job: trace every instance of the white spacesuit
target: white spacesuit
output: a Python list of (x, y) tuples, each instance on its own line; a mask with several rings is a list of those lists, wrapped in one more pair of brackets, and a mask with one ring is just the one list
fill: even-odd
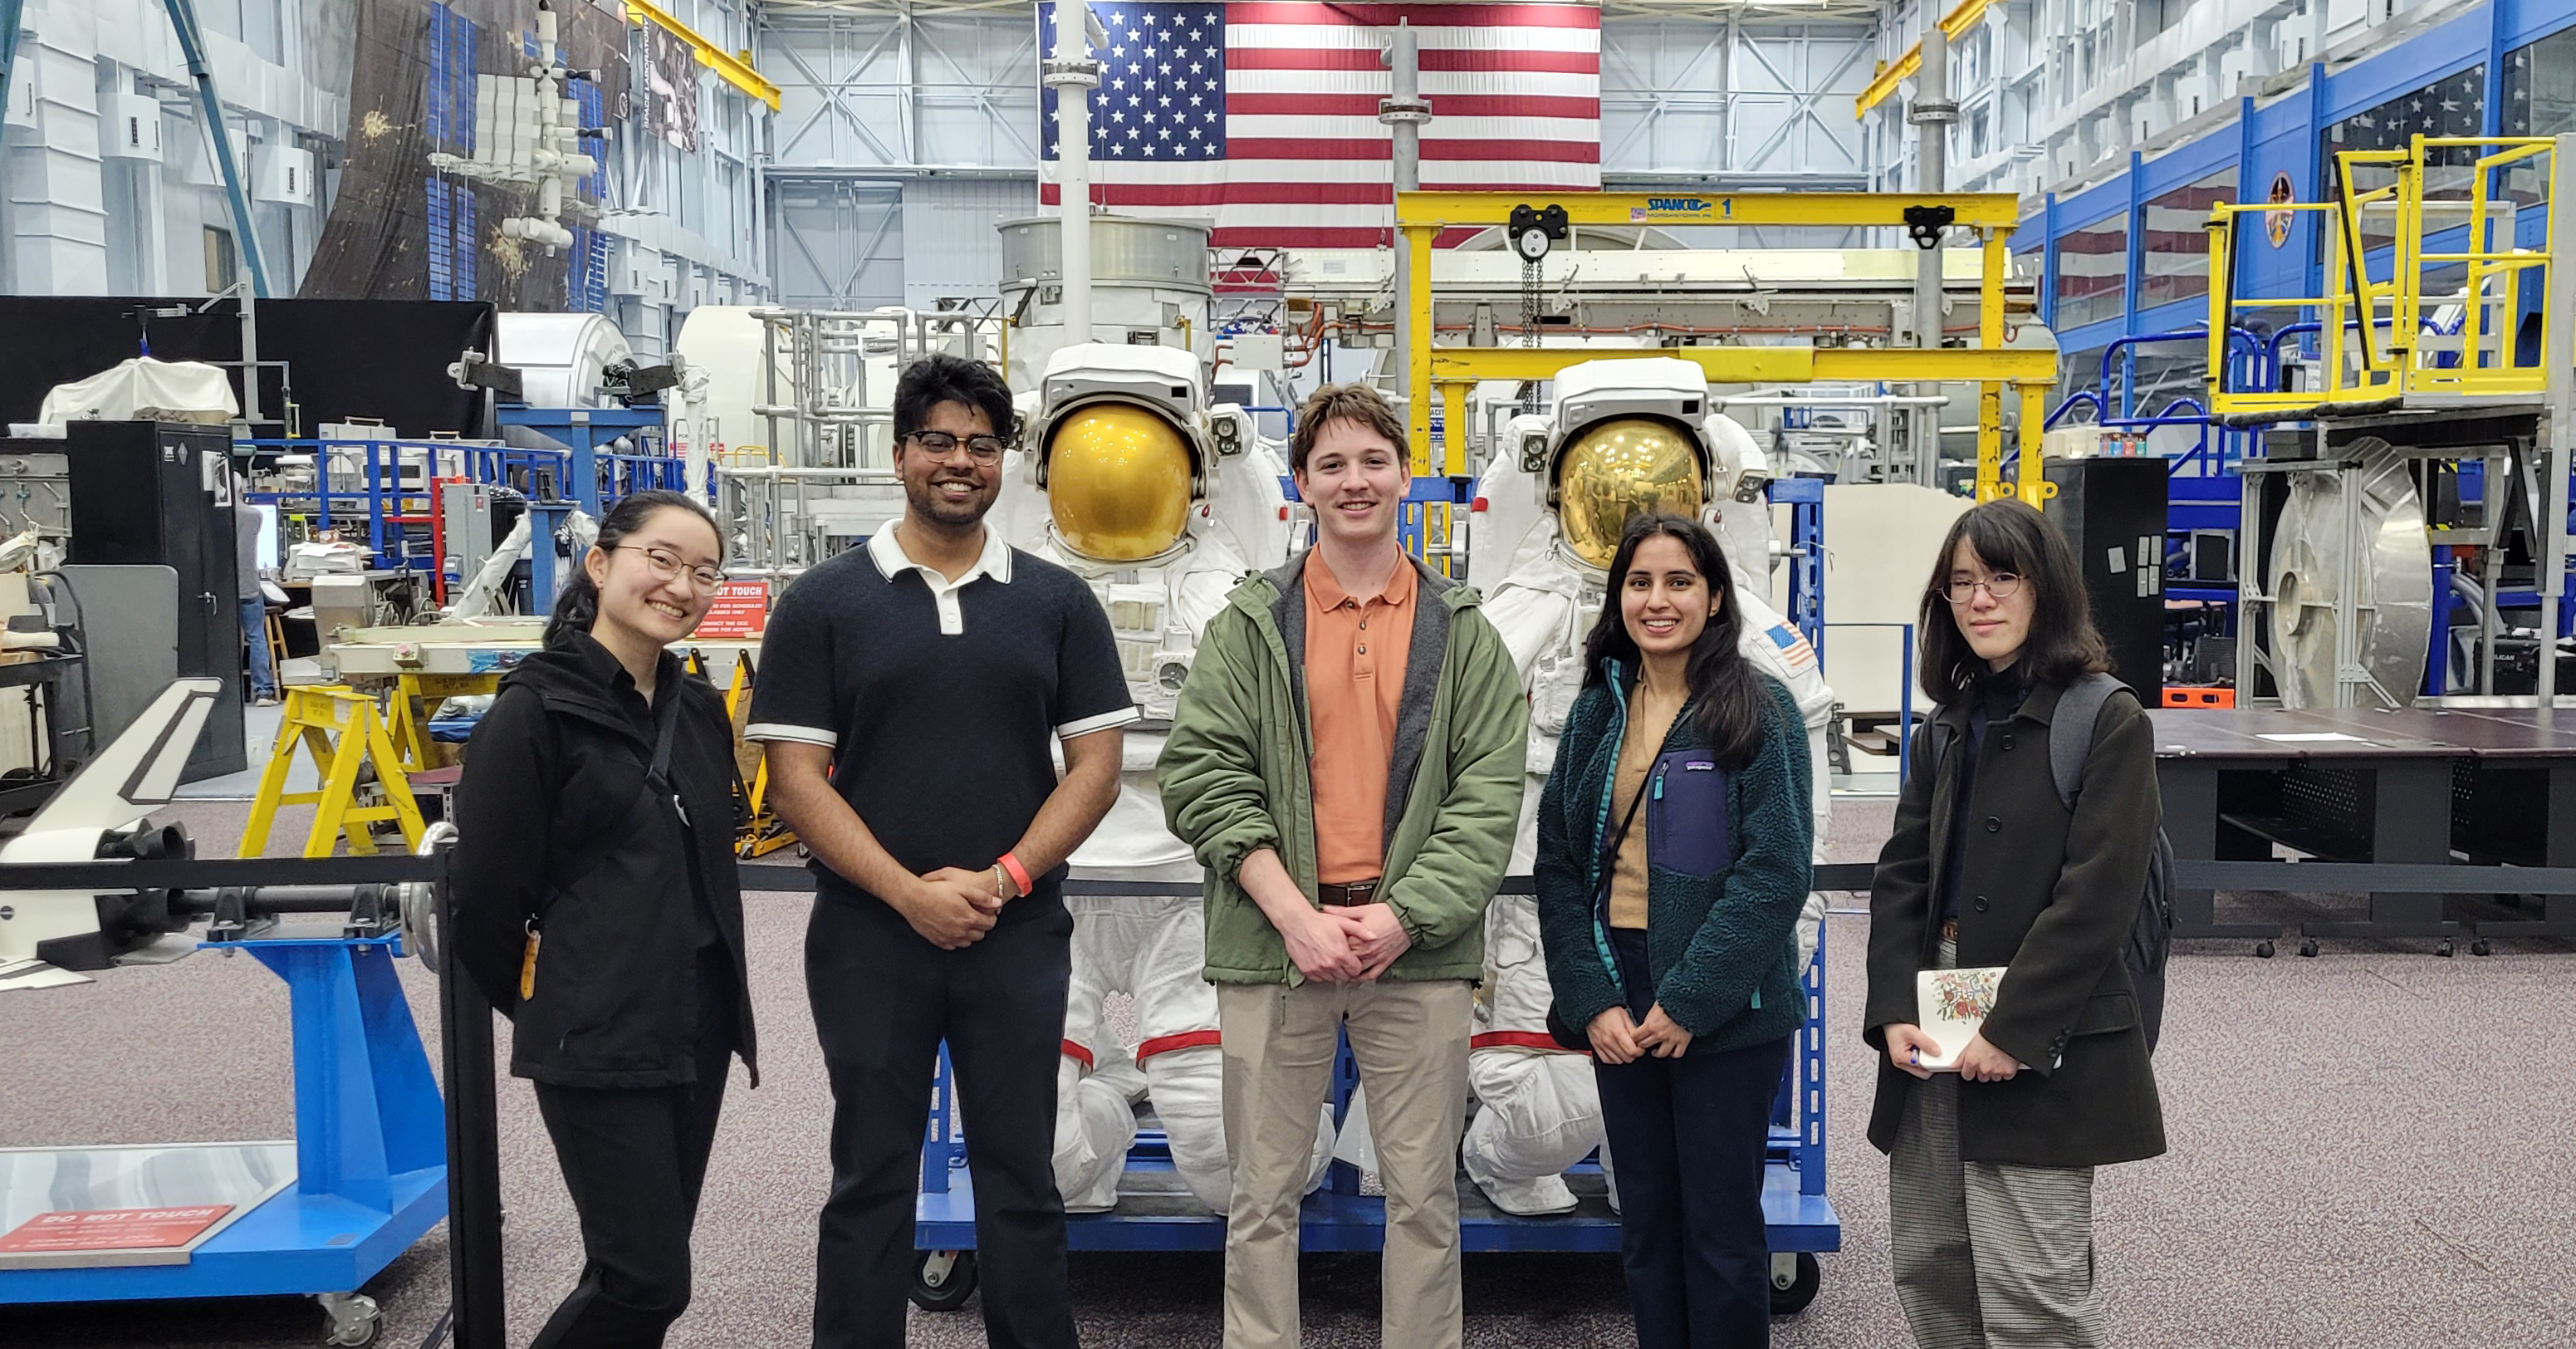
[[(1515, 419), (1521, 452), (1499, 454), (1477, 487), (1485, 524), (1471, 574), (1508, 568), (1486, 591), (1484, 613), (1507, 641), (1531, 701), (1527, 789), (1510, 874), (1531, 873), (1541, 789), (1555, 762), (1558, 736), (1583, 684), (1585, 639), (1603, 608), (1608, 566), (1627, 518), (1648, 509), (1709, 520), (1733, 568), (1744, 655), (1793, 693), (1808, 728), (1819, 860), (1830, 815), (1825, 736), (1833, 701), (1811, 646), (1767, 601), (1771, 525), (1761, 488), (1768, 475), (1750, 435), (1723, 415), (1707, 414), (1704, 376), (1688, 361), (1626, 357), (1580, 364), (1559, 374), (1555, 416)], [(1590, 1058), (1556, 1048), (1545, 1029), (1551, 1000), (1533, 897), (1496, 898), (1488, 913), (1486, 974), (1470, 1060), (1471, 1086), (1479, 1106), (1462, 1143), (1462, 1159), (1469, 1176), (1496, 1206), (1518, 1215), (1566, 1212), (1577, 1202), (1561, 1174), (1605, 1141)], [(1812, 895), (1798, 929), (1800, 960), (1811, 958), (1823, 912), (1822, 895)]]
[[(1187, 352), (1154, 347), (1083, 343), (1051, 354), (1030, 422), (1022, 476), (1044, 493), (1043, 507), (1003, 513), (1012, 544), (1067, 567), (1088, 580), (1110, 616), (1125, 671), (1145, 721), (1126, 733), (1118, 799), (1070, 860), (1074, 879), (1197, 884), (1203, 875), (1189, 848), (1168, 832), (1153, 773), (1199, 635), (1246, 573), (1282, 559), (1246, 556), (1243, 525), (1275, 522), (1284, 503), (1277, 458), (1237, 410), (1204, 408), (1199, 363)], [(1203, 1204), (1222, 1214), (1231, 1190), (1223, 1136), (1216, 997), (1205, 979), (1202, 900), (1192, 895), (1068, 897), (1075, 924), (1059, 1096), (1054, 1170), (1068, 1211), (1114, 1208), (1124, 1159), (1138, 1131), (1135, 1105), (1148, 1099), (1169, 1143), (1174, 1169)], [(1115, 991), (1133, 996), (1141, 1039), (1132, 1056), (1102, 1017), (1104, 999)], [(1329, 1113), (1322, 1116), (1313, 1177), (1321, 1181), (1332, 1139)]]

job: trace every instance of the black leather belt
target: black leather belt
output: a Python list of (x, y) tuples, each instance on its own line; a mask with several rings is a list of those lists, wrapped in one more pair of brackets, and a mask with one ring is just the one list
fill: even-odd
[(1345, 885), (1319, 884), (1317, 888), (1321, 905), (1337, 907), (1359, 906), (1374, 903), (1383, 878), (1373, 878), (1368, 880)]

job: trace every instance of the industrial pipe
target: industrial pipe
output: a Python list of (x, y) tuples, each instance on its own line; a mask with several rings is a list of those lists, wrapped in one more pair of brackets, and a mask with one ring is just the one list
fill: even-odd
[[(1927, 28), (1920, 42), (1915, 98), (1907, 120), (1918, 128), (1917, 192), (1929, 196), (1946, 191), (1946, 139), (1949, 125), (1957, 118), (1956, 104), (1948, 98), (1946, 85), (1947, 37), (1939, 24), (1938, 10), (1925, 7)], [(1916, 346), (1932, 351), (1941, 347), (1943, 328), (1943, 257), (1937, 234), (1919, 252), (1914, 297)], [(1916, 481), (1924, 486), (1939, 486), (1940, 432), (1936, 418), (1924, 417), (1914, 427)], [(1935, 393), (1938, 386), (1917, 385), (1919, 395)]]
[[(1430, 104), (1419, 93), (1418, 39), (1405, 19), (1399, 18), (1385, 57), (1391, 76), (1391, 97), (1380, 101), (1378, 120), (1391, 128), (1393, 139), (1393, 186), (1397, 194), (1419, 190), (1419, 139), (1421, 127), (1431, 120)], [(1396, 345), (1393, 366), (1399, 370), (1407, 369), (1416, 344), (1427, 339), (1416, 330), (1414, 308), (1405, 301), (1414, 283), (1412, 252), (1398, 241), (1394, 251), (1394, 276)]]
[(1068, 345), (1092, 341), (1089, 128), (1088, 91), (1098, 86), (1100, 63), (1089, 58), (1089, 43), (1097, 26), (1087, 0), (1072, 0), (1070, 6), (1058, 5), (1055, 55), (1043, 64), (1042, 84), (1057, 91), (1060, 198), (1060, 251), (1065, 340)]

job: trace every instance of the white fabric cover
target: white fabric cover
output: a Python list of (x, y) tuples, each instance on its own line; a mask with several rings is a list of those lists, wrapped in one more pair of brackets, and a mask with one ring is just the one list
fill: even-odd
[(60, 424), (78, 420), (135, 420), (139, 410), (205, 415), (209, 420), (229, 420), (240, 411), (225, 371), (213, 365), (197, 362), (168, 362), (137, 356), (90, 377), (56, 386), (42, 402), (37, 420), (41, 424)]

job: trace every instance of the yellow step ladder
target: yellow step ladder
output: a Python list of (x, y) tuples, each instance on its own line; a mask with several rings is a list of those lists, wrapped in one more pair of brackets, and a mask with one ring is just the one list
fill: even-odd
[[(747, 786), (746, 808), (751, 818), (738, 839), (737, 856), (746, 859), (758, 858), (798, 844), (795, 832), (766, 807), (769, 778), (768, 763), (765, 751)], [(729, 720), (738, 734), (747, 716), (747, 706), (756, 672), (748, 653), (738, 656), (724, 698)], [(706, 668), (694, 651), (689, 662), (693, 672), (704, 673)]]
[(399, 675), (390, 702), (388, 731), (407, 771), (420, 772), (441, 768), (428, 725), (450, 698), (495, 694), (500, 674), (436, 674), (414, 673)]
[[(265, 769), (237, 855), (244, 858), (263, 856), (279, 807), (310, 804), (317, 808), (302, 854), (307, 857), (330, 857), (344, 833), (352, 853), (371, 854), (378, 851), (371, 826), (379, 821), (398, 821), (407, 851), (417, 848), (425, 827), (390, 734), (373, 698), (345, 686), (327, 685), (287, 688), (277, 740)], [(318, 791), (290, 793), (284, 789), (299, 747), (308, 752), (322, 784)], [(373, 790), (380, 792), (386, 804), (359, 804), (361, 767), (373, 766)]]

